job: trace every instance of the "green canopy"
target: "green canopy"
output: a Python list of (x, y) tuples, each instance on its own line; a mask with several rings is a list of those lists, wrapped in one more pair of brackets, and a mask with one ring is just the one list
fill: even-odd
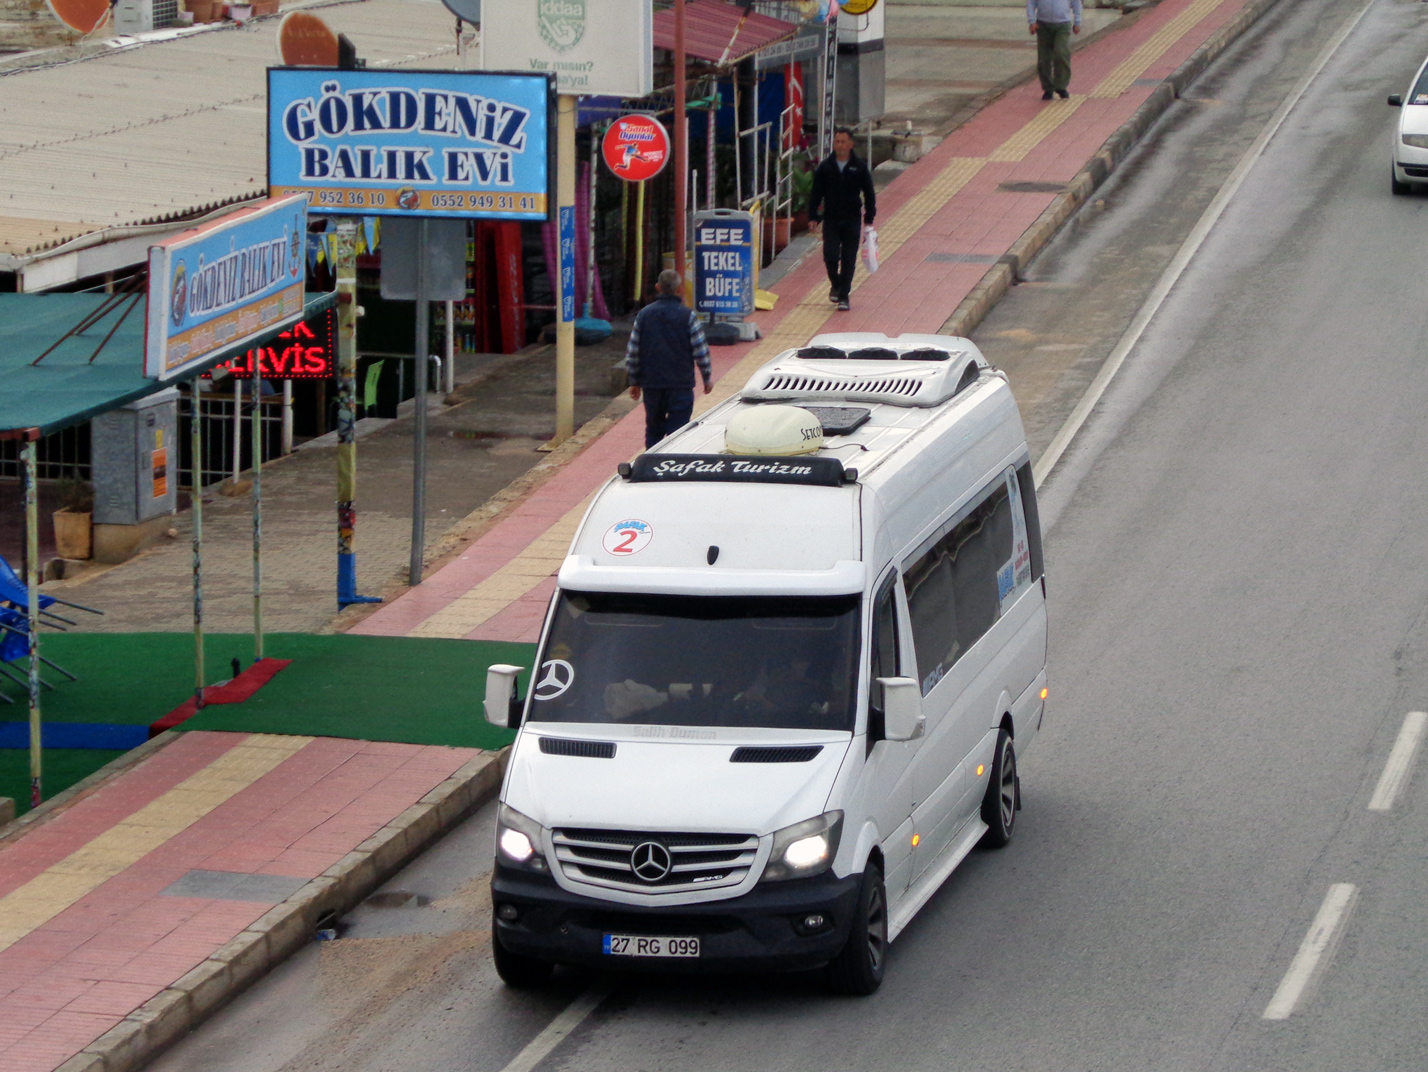
[[(146, 312), (144, 295), (42, 293), (34, 294), (0, 294), (0, 436), (34, 427), (46, 435), (167, 388), (171, 383), (148, 378), (143, 374)], [(262, 340), (252, 340), (217, 352), (187, 375), (194, 375), (244, 352)], [(336, 304), (336, 292), (306, 295), (307, 318)], [(63, 336), (90, 318), (95, 319), (82, 331)]]

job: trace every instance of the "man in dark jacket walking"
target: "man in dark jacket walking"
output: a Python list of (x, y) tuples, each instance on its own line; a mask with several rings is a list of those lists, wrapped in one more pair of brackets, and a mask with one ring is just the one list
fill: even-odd
[(833, 153), (815, 169), (809, 205), (809, 219), (814, 223), (823, 222), (824, 259), (830, 283), (829, 300), (837, 303), (839, 310), (848, 310), (851, 285), (863, 226), (873, 224), (876, 211), (876, 197), (870, 171), (866, 163), (853, 152), (853, 136), (849, 128), (838, 128), (833, 138)]
[(698, 316), (682, 302), (680, 295), (681, 279), (676, 271), (665, 268), (657, 279), (657, 299), (642, 309), (635, 319), (627, 347), (625, 362), (631, 398), (638, 402), (643, 396), (646, 418), (646, 449), (689, 422), (694, 402), (694, 364), (700, 369), (705, 395), (711, 392), (711, 366), (708, 346)]

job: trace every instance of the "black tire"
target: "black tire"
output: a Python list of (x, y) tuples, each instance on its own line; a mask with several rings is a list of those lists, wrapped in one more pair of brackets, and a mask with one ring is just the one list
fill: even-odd
[(979, 843), (986, 848), (1002, 848), (1010, 842), (1013, 836), (1017, 812), (1020, 807), (1020, 792), (1015, 751), (1012, 736), (1002, 727), (998, 735), (989, 784), (981, 808), (981, 816), (988, 829)]
[(837, 993), (858, 996), (872, 995), (879, 987), (884, 976), (888, 943), (888, 922), (887, 901), (881, 868), (871, 859), (865, 869), (860, 887), (855, 917), (845, 946), (826, 968), (829, 985)]
[(1411, 193), (1413, 188), (1413, 184), (1406, 182), (1400, 182), (1397, 177), (1396, 168), (1391, 165), (1390, 177), (1391, 181), (1391, 192), (1395, 195), (1405, 195)]
[(525, 988), (538, 986), (548, 981), (554, 970), (554, 963), (512, 952), (504, 947), (497, 931), (493, 928), (491, 941), (494, 964), (498, 975), (507, 985), (518, 988)]

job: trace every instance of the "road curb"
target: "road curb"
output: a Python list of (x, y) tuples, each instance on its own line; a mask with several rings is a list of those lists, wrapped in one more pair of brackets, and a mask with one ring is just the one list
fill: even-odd
[(478, 755), (293, 896), (273, 908), (205, 960), (60, 1066), (57, 1072), (136, 1072), (270, 970), (313, 939), (319, 920), (329, 914), (340, 915), (348, 911), (498, 792), (510, 750)]
[(1003, 256), (983, 276), (939, 330), (942, 335), (968, 336), (1019, 279), (1024, 270), (1124, 160), (1153, 124), (1178, 99), (1181, 92), (1270, 8), (1278, 0), (1251, 0), (1227, 23), (1221, 27), (1151, 93), (1134, 114), (1105, 141), (1100, 149)]

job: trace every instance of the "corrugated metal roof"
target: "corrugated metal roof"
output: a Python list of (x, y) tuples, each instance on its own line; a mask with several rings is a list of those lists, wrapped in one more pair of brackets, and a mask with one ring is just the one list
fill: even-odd
[[(733, 64), (769, 45), (795, 35), (800, 30), (798, 25), (755, 13), (746, 14), (742, 4), (737, 5), (719, 0), (689, 0), (685, 9), (685, 47), (687, 56), (723, 65)], [(653, 20), (653, 38), (655, 47), (672, 50), (675, 44), (675, 13), (668, 9), (655, 14)]]
[[(275, 44), (279, 19), (264, 19), (143, 44), (82, 61), (0, 75), (0, 254), (26, 254), (103, 228), (190, 215), (207, 207), (266, 193), (266, 68), (279, 62)], [(450, 69), (455, 66), (454, 18), (438, 0), (360, 0), (316, 9), (335, 31), (348, 34), (369, 66), (404, 66)]]

